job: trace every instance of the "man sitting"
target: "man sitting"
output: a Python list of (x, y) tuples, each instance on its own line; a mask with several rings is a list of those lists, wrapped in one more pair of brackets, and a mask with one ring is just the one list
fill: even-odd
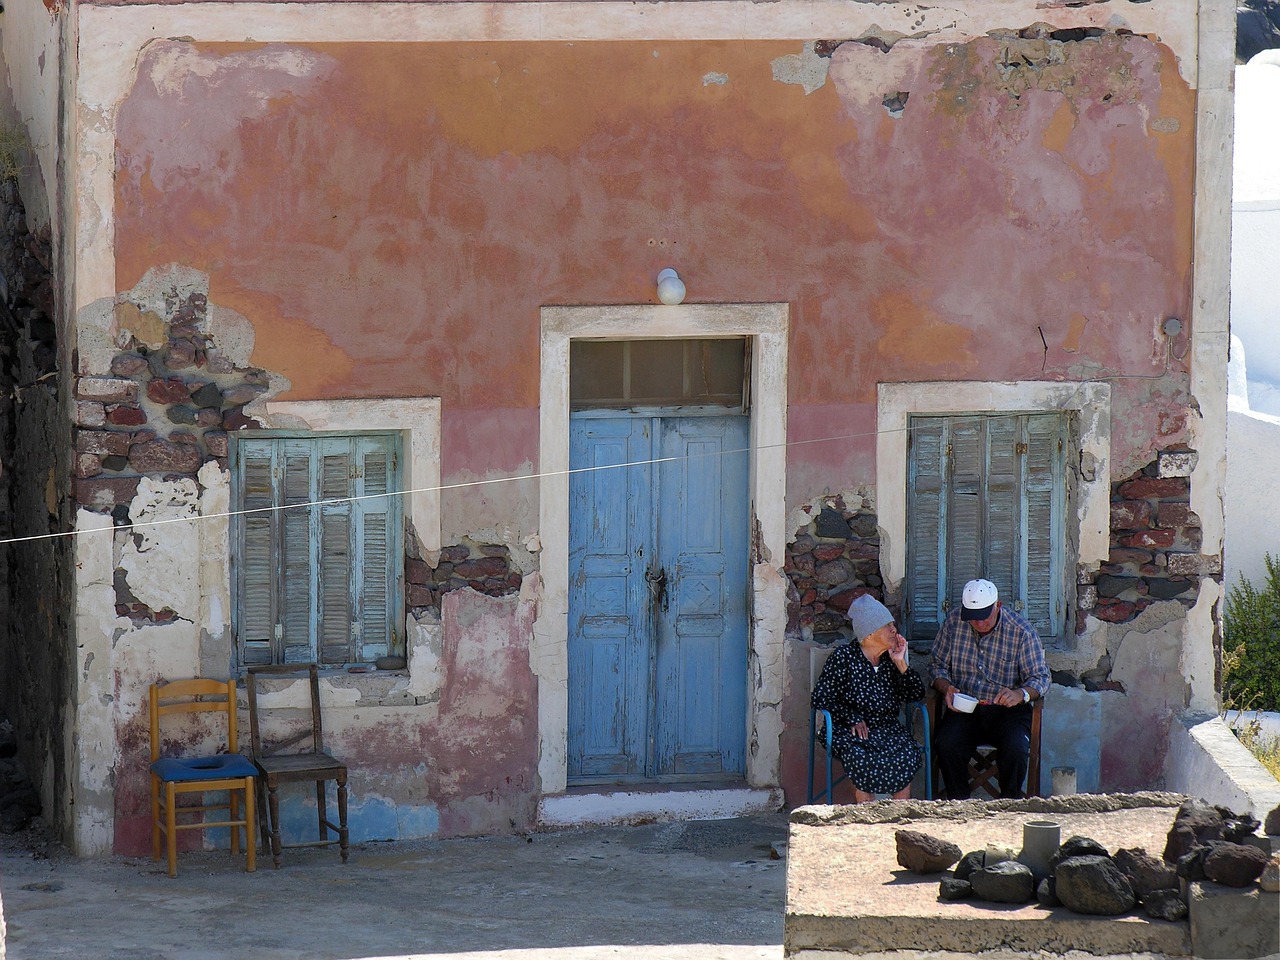
[[(994, 583), (978, 578), (965, 584), (961, 604), (950, 612), (934, 640), (930, 668), (930, 683), (945, 699), (947, 707), (934, 740), (948, 799), (967, 799), (970, 795), (968, 762), (977, 744), (991, 744), (996, 748), (1001, 797), (1021, 798), (1029, 761), (1032, 700), (1043, 697), (1051, 684), (1043, 646), (1034, 628), (1016, 612), (1003, 609)], [(980, 701), (972, 713), (962, 712), (953, 704), (956, 693), (964, 693)]]

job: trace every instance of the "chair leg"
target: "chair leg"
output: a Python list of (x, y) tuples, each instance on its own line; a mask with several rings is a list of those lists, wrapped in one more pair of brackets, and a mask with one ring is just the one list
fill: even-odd
[(278, 785), (268, 780), (269, 812), (269, 819), (271, 831), (271, 843), (274, 868), (279, 869), (281, 862), (282, 843), (281, 842)]
[(160, 785), (158, 777), (152, 774), (150, 780), (151, 817), (152, 825), (152, 860), (157, 861), (161, 858), (160, 823)]
[(347, 807), (348, 803), (347, 786), (347, 779), (345, 774), (337, 778), (337, 793), (339, 836), (341, 859), (344, 864), (348, 861), (348, 845), (349, 835), (347, 823)]
[[(255, 782), (254, 778), (248, 778), (245, 783), (244, 790), (244, 821), (246, 852), (246, 872), (254, 872), (256, 868), (256, 839), (254, 835), (254, 806)], [(238, 833), (237, 828), (233, 827), (233, 836)]]
[(177, 846), (176, 811), (176, 802), (175, 785), (172, 781), (165, 784), (166, 806), (165, 814), (166, 820), (166, 839), (168, 876), (172, 878), (176, 877)]
[[(228, 820), (233, 823), (240, 819), (239, 812), (239, 794), (237, 789), (229, 790), (228, 803)], [(230, 829), (230, 843), (232, 856), (239, 854), (240, 833), (239, 828), (233, 825)]]
[(265, 779), (259, 777), (255, 782), (255, 792), (257, 801), (258, 817), (258, 830), (264, 855), (270, 852), (270, 822), (267, 811), (267, 785)]
[(327, 840), (328, 829), (327, 822), (327, 799), (326, 780), (315, 780), (318, 821), (318, 839), (322, 841)]

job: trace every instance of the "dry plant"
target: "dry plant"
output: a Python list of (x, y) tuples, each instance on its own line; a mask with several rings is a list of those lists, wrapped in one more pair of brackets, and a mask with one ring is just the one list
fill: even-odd
[(25, 164), (25, 156), (30, 143), (25, 127), (20, 124), (7, 124), (0, 124), (0, 182), (16, 180)]

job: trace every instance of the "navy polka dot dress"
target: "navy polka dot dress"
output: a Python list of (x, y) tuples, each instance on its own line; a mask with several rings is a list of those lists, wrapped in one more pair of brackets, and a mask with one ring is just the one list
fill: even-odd
[[(904, 703), (925, 698), (925, 686), (919, 674), (912, 668), (901, 674), (886, 651), (874, 668), (857, 643), (836, 648), (827, 659), (812, 697), (812, 708), (830, 710), (833, 722), (833, 751), (852, 782), (859, 790), (869, 793), (896, 793), (911, 783), (922, 761), (923, 750), (900, 721), (900, 708)], [(865, 721), (869, 729), (868, 740), (859, 739), (850, 729), (859, 721)]]

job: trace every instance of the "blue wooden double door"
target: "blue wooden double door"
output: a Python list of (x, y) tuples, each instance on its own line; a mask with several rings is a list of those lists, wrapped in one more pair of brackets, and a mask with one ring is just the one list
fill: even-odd
[(708, 781), (740, 778), (744, 772), (748, 625), (748, 423), (747, 416), (626, 415), (590, 411), (571, 416), (568, 776), (573, 783), (620, 783), (650, 781)]

